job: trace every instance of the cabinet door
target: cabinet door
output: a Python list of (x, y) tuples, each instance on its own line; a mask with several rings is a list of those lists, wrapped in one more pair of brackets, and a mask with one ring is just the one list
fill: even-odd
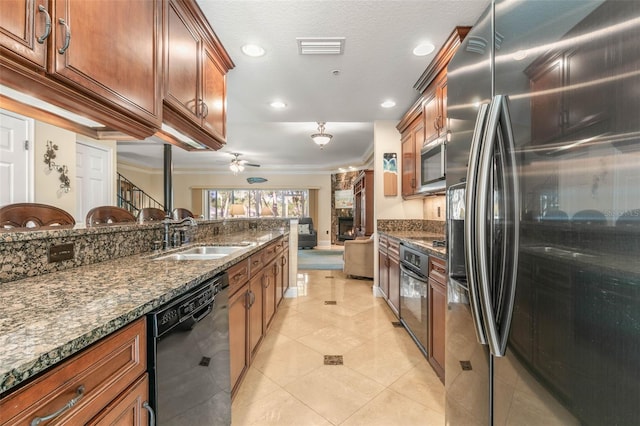
[[(0, 45), (3, 57), (7, 51), (21, 62), (42, 69), (46, 68), (46, 58), (48, 39), (50, 32), (50, 14), (47, 0), (3, 0), (0, 15)], [(49, 29), (45, 28), (48, 21)]]
[(237, 384), (248, 366), (247, 345), (247, 322), (248, 312), (247, 314), (249, 296), (248, 289), (246, 282), (243, 287), (232, 296), (229, 301), (229, 322), (230, 366), (231, 388), (235, 394)]
[(428, 355), (429, 353), (429, 362), (437, 373), (441, 380), (444, 380), (445, 344), (445, 333), (446, 297), (446, 287), (433, 278), (429, 278), (429, 322), (430, 326)]
[(144, 405), (148, 403), (149, 385), (148, 375), (145, 374), (135, 383), (115, 400), (106, 407), (103, 412), (87, 424), (93, 426), (112, 426), (149, 425), (149, 411)]
[(128, 2), (105, 0), (82, 1), (74, 0), (57, 0), (55, 4), (55, 14), (52, 25), (55, 36), (55, 47), (50, 50), (49, 72), (56, 78), (85, 90), (91, 96), (97, 96), (127, 113), (155, 127), (161, 126), (160, 62), (160, 42), (161, 0), (155, 0)]
[(379, 269), (378, 273), (379, 287), (383, 294), (385, 299), (388, 299), (389, 289), (388, 259), (387, 253), (380, 249), (378, 252), (379, 262)]
[(613, 86), (612, 79), (606, 79), (605, 71), (612, 69), (607, 60), (610, 54), (610, 50), (603, 46), (603, 40), (593, 42), (583, 45), (565, 54), (565, 77), (564, 86), (575, 89), (565, 91), (564, 105), (565, 115), (564, 132), (569, 134), (598, 123), (606, 121), (614, 110)]
[(441, 119), (440, 114), (441, 110), (438, 97), (436, 95), (436, 88), (433, 88), (431, 92), (425, 94), (425, 99), (423, 104), (424, 128), (424, 140), (415, 142), (421, 147), (423, 141), (430, 141), (437, 138), (439, 134), (439, 120)]
[(173, 0), (167, 2), (165, 23), (164, 48), (165, 52), (164, 101), (183, 116), (199, 126), (201, 125), (201, 119), (199, 115), (202, 105), (199, 95), (200, 68), (201, 64), (199, 57), (202, 51), (202, 40), (195, 27), (189, 15), (182, 8), (178, 2)]
[(447, 92), (448, 88), (447, 84), (446, 69), (439, 78), (437, 82), (436, 95), (438, 99), (439, 111), (438, 126), (439, 124), (439, 136), (444, 136), (448, 128), (447, 121)]
[(564, 120), (564, 115), (562, 103), (562, 94), (560, 90), (554, 90), (562, 88), (563, 76), (563, 61), (561, 57), (557, 57), (541, 65), (535, 67), (535, 70), (530, 78), (531, 93), (545, 93), (531, 98), (531, 120), (532, 144), (543, 144), (554, 140), (561, 136), (562, 132), (562, 124)]
[(399, 259), (395, 257), (390, 254), (388, 258), (389, 270), (389, 283), (388, 302), (395, 314), (399, 317), (400, 307), (400, 272)]
[(402, 196), (404, 197), (413, 195), (415, 193), (416, 185), (416, 160), (417, 162), (413, 131), (412, 130), (408, 130), (402, 139)]
[(225, 140), (226, 136), (226, 72), (219, 63), (215, 51), (205, 45), (204, 50), (202, 72), (203, 72), (201, 114), (203, 127), (210, 133), (221, 140)]
[(279, 305), (282, 299), (286, 284), (285, 281), (285, 275), (288, 282), (288, 249), (284, 249), (286, 250), (277, 258), (278, 266), (278, 274), (276, 278), (276, 307)]
[(255, 354), (256, 348), (261, 341), (263, 336), (263, 290), (262, 286), (263, 280), (263, 272), (256, 274), (250, 281), (249, 288), (250, 307), (249, 308), (249, 330), (248, 334), (249, 338), (249, 358), (252, 359)]
[(265, 269), (262, 282), (263, 290), (263, 315), (264, 315), (263, 319), (264, 333), (270, 325), (275, 313), (276, 299), (276, 280), (280, 275), (278, 272), (279, 265), (273, 260)]

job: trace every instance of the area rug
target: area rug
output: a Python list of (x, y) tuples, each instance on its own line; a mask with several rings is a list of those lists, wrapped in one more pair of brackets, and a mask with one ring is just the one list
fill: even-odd
[(310, 249), (312, 250), (298, 250), (298, 269), (303, 270), (343, 270), (343, 250), (337, 250)]

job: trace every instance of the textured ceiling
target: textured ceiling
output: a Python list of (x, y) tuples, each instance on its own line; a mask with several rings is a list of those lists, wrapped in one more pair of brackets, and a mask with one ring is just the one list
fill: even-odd
[[(398, 120), (419, 96), (412, 87), (456, 25), (472, 25), (489, 3), (489, 0), (356, 1), (312, 0), (280, 1), (196, 0), (236, 66), (227, 76), (228, 92), (227, 145), (220, 152), (202, 153), (173, 149), (174, 168), (181, 169), (213, 170), (227, 167), (230, 152), (239, 152), (249, 161), (262, 164), (262, 170), (295, 171), (336, 170), (340, 167), (361, 166), (370, 158), (373, 146), (373, 121), (378, 120)], [(302, 56), (298, 54), (296, 37), (346, 37), (344, 55), (324, 56)], [(118, 144), (119, 159), (151, 167), (162, 167), (162, 148), (156, 143), (123, 143)], [(317, 129), (316, 121), (326, 121), (326, 132), (334, 135), (332, 142), (321, 151), (309, 138)], [(245, 43), (256, 43), (265, 48), (266, 54), (258, 59), (245, 56), (240, 49)], [(429, 41), (437, 47), (433, 53), (424, 57), (413, 56), (411, 50), (421, 41)], [(268, 105), (277, 98), (288, 105), (284, 110), (275, 110)], [(387, 98), (398, 103), (394, 108), (384, 109), (379, 106)]]

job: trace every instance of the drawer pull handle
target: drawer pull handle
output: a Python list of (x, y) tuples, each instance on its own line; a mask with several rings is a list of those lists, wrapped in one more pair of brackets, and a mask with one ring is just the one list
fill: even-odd
[(70, 400), (62, 407), (53, 413), (42, 417), (37, 417), (32, 420), (30, 424), (32, 426), (36, 426), (43, 422), (45, 422), (55, 418), (74, 406), (80, 401), (84, 394), (85, 390), (84, 385), (80, 385), (76, 391), (76, 396)]
[(155, 426), (155, 413), (151, 406), (150, 406), (148, 402), (144, 402), (142, 406), (149, 412), (149, 425), (151, 426)]
[(38, 10), (45, 15), (45, 29), (44, 34), (37, 38), (37, 42), (41, 44), (45, 43), (44, 42), (49, 36), (51, 32), (51, 18), (47, 10), (41, 5), (39, 5)]
[(64, 54), (69, 47), (71, 36), (71, 32), (69, 26), (63, 18), (59, 18), (58, 23), (59, 21), (59, 24), (64, 26), (66, 31), (65, 36), (64, 45), (58, 50), (59, 54)]

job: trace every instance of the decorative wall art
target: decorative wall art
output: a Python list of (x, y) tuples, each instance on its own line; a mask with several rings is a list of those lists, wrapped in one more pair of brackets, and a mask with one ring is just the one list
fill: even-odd
[(335, 209), (349, 209), (353, 208), (353, 190), (349, 189), (350, 190), (339, 190), (335, 191)]
[(383, 190), (384, 196), (397, 196), (398, 178), (397, 157), (397, 153), (383, 153)]
[(55, 170), (60, 174), (59, 179), (61, 183), (59, 191), (66, 193), (70, 192), (70, 180), (68, 176), (69, 171), (67, 165), (58, 165), (53, 161), (56, 157), (56, 151), (60, 148), (50, 140), (47, 143), (47, 147), (46, 151), (44, 155), (44, 162), (48, 167), (48, 172)]

